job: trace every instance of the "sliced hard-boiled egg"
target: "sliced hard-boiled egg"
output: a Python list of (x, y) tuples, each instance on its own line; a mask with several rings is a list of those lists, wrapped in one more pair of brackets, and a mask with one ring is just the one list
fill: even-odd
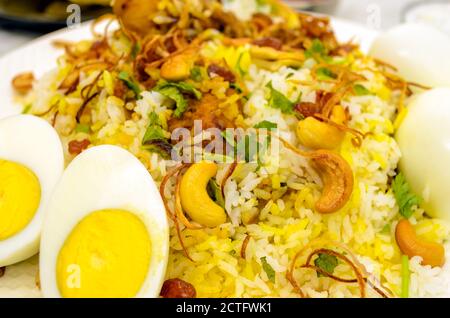
[(408, 112), (397, 132), (396, 138), (399, 144), (402, 154), (400, 168), (405, 175), (414, 192), (424, 198), (423, 206), (429, 215), (450, 221), (450, 199), (449, 195), (450, 181), (450, 88), (436, 88), (421, 94), (414, 98), (408, 106)]
[(19, 115), (0, 120), (0, 266), (7, 266), (21, 261), (30, 257), (38, 252), (40, 235), (43, 221), (44, 211), (55, 185), (58, 181), (64, 169), (64, 160), (61, 142), (56, 132), (46, 121), (30, 115)]
[(450, 37), (444, 33), (430, 26), (412, 23), (398, 26), (390, 30), (376, 38), (371, 47), (370, 54), (375, 57), (396, 67), (400, 76), (408, 81), (432, 87), (443, 86), (450, 86)]
[(138, 159), (124, 149), (114, 146), (98, 146), (87, 150), (75, 158), (65, 171), (53, 195), (48, 208), (41, 241), (40, 262), (40, 275), (42, 292), (45, 297), (88, 298), (133, 297), (158, 297), (163, 282), (168, 259), (169, 241), (169, 230), (164, 205), (156, 186), (147, 170)]

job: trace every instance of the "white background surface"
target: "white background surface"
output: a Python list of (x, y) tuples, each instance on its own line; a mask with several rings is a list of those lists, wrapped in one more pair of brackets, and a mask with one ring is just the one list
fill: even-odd
[[(330, 8), (324, 7), (324, 11), (329, 14), (363, 24), (367, 27), (373, 28), (372, 24), (368, 23), (370, 13), (374, 5), (379, 6), (381, 14), (380, 24), (381, 28), (386, 29), (395, 25), (401, 22), (402, 12), (405, 7), (409, 4), (418, 1), (416, 0), (339, 0), (336, 8)], [(3, 55), (9, 51), (22, 45), (41, 35), (19, 31), (4, 30), (0, 28), (0, 55)]]

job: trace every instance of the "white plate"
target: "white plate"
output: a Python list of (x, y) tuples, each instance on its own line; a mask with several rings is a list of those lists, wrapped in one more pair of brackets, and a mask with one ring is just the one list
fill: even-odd
[[(55, 40), (62, 40), (74, 42), (79, 40), (91, 38), (90, 24), (84, 24), (80, 27), (72, 30), (64, 29), (47, 35), (35, 40), (24, 46), (4, 56), (0, 60), (0, 69), (2, 72), (0, 79), (0, 92), (3, 99), (0, 105), (0, 119), (12, 115), (19, 114), (23, 106), (14, 104), (13, 99), (13, 92), (11, 86), (11, 81), (14, 76), (21, 72), (32, 71), (37, 78), (56, 67), (56, 58), (61, 55), (62, 51), (54, 48), (51, 43)], [(36, 286), (37, 264), (37, 255), (31, 259), (16, 265), (7, 267), (5, 276), (0, 279), (0, 297), (40, 297), (40, 292)], [(339, 41), (344, 42), (352, 40), (356, 43), (360, 44), (363, 51), (368, 51), (373, 39), (377, 36), (377, 32), (366, 28), (360, 25), (340, 19), (332, 19), (332, 24)]]

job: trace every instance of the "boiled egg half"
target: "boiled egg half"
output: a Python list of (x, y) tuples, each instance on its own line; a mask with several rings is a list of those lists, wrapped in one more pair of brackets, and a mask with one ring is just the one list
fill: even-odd
[(86, 298), (107, 298), (158, 297), (163, 282), (168, 259), (169, 241), (169, 229), (163, 202), (156, 186), (147, 170), (138, 159), (124, 149), (114, 146), (98, 146), (87, 150), (75, 158), (66, 169), (53, 195), (48, 208), (41, 242), (40, 263), (40, 276), (42, 292), (45, 297)]
[(45, 120), (29, 115), (19, 115), (0, 120), (0, 266), (7, 266), (29, 258), (38, 252), (39, 242), (43, 221), (44, 211), (52, 192), (64, 169), (63, 149), (59, 138), (55, 130)]
[(408, 112), (397, 132), (396, 137), (402, 153), (400, 168), (405, 175), (414, 192), (423, 198), (423, 206), (429, 215), (450, 221), (450, 88), (436, 88), (416, 96), (408, 106)]
[(402, 76), (405, 80), (431, 87), (446, 86), (450, 86), (450, 37), (446, 34), (428, 25), (415, 23), (411, 23), (398, 26), (378, 36), (373, 43), (369, 54), (396, 67), (400, 76)]

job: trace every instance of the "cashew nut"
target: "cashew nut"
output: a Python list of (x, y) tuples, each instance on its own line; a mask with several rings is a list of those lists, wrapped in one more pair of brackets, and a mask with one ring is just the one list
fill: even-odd
[(410, 258), (416, 256), (422, 257), (422, 265), (429, 265), (433, 267), (442, 267), (445, 262), (445, 252), (444, 247), (440, 244), (433, 242), (429, 242), (421, 240), (418, 238), (413, 227), (409, 221), (405, 219), (401, 219), (397, 225), (395, 234), (397, 243), (402, 253), (406, 255)]
[(335, 212), (342, 208), (347, 203), (351, 196), (353, 189), (353, 174), (350, 166), (340, 155), (328, 150), (316, 150), (311, 156), (312, 163), (320, 175), (324, 185), (322, 195), (315, 205), (316, 210), (320, 213), (327, 214)]
[(250, 50), (250, 54), (254, 63), (260, 67), (266, 69), (273, 71), (277, 70), (283, 66), (296, 67), (301, 67), (305, 59), (303, 52), (292, 52), (280, 51), (270, 47), (266, 47), (252, 46)]
[(23, 73), (19, 74), (13, 78), (12, 83), (13, 88), (18, 92), (22, 94), (28, 93), (32, 88), (34, 80), (35, 80), (33, 73), (29, 72), (25, 72), (27, 73)]
[(280, 51), (270, 47), (251, 46), (250, 50), (250, 54), (252, 58), (272, 61), (281, 60), (304, 61), (305, 59), (303, 52), (292, 52)]
[(193, 64), (193, 60), (194, 56), (192, 51), (187, 51), (183, 53), (175, 55), (169, 58), (162, 66), (160, 72), (161, 77), (167, 80), (172, 81), (180, 81), (189, 78), (191, 73), (191, 69)]
[(223, 208), (214, 202), (209, 196), (206, 189), (210, 179), (216, 175), (217, 171), (217, 166), (215, 163), (201, 162), (192, 165), (186, 172), (183, 177), (181, 182), (180, 189), (181, 203), (183, 208), (192, 220), (202, 225), (209, 227), (215, 227), (225, 223), (226, 221), (226, 214)]
[[(312, 149), (334, 149), (340, 146), (345, 136), (345, 132), (327, 123), (321, 121), (313, 117), (307, 117), (307, 118), (299, 122), (297, 128), (297, 135), (301, 144)], [(346, 116), (344, 108), (338, 105), (334, 107), (331, 120), (337, 124), (343, 124), (346, 120)]]
[(130, 0), (115, 0), (113, 7), (114, 13), (121, 22), (126, 29), (140, 35), (141, 36), (145, 36), (152, 28), (154, 24), (151, 19), (153, 15), (157, 12), (157, 8), (159, 1), (152, 1)]

